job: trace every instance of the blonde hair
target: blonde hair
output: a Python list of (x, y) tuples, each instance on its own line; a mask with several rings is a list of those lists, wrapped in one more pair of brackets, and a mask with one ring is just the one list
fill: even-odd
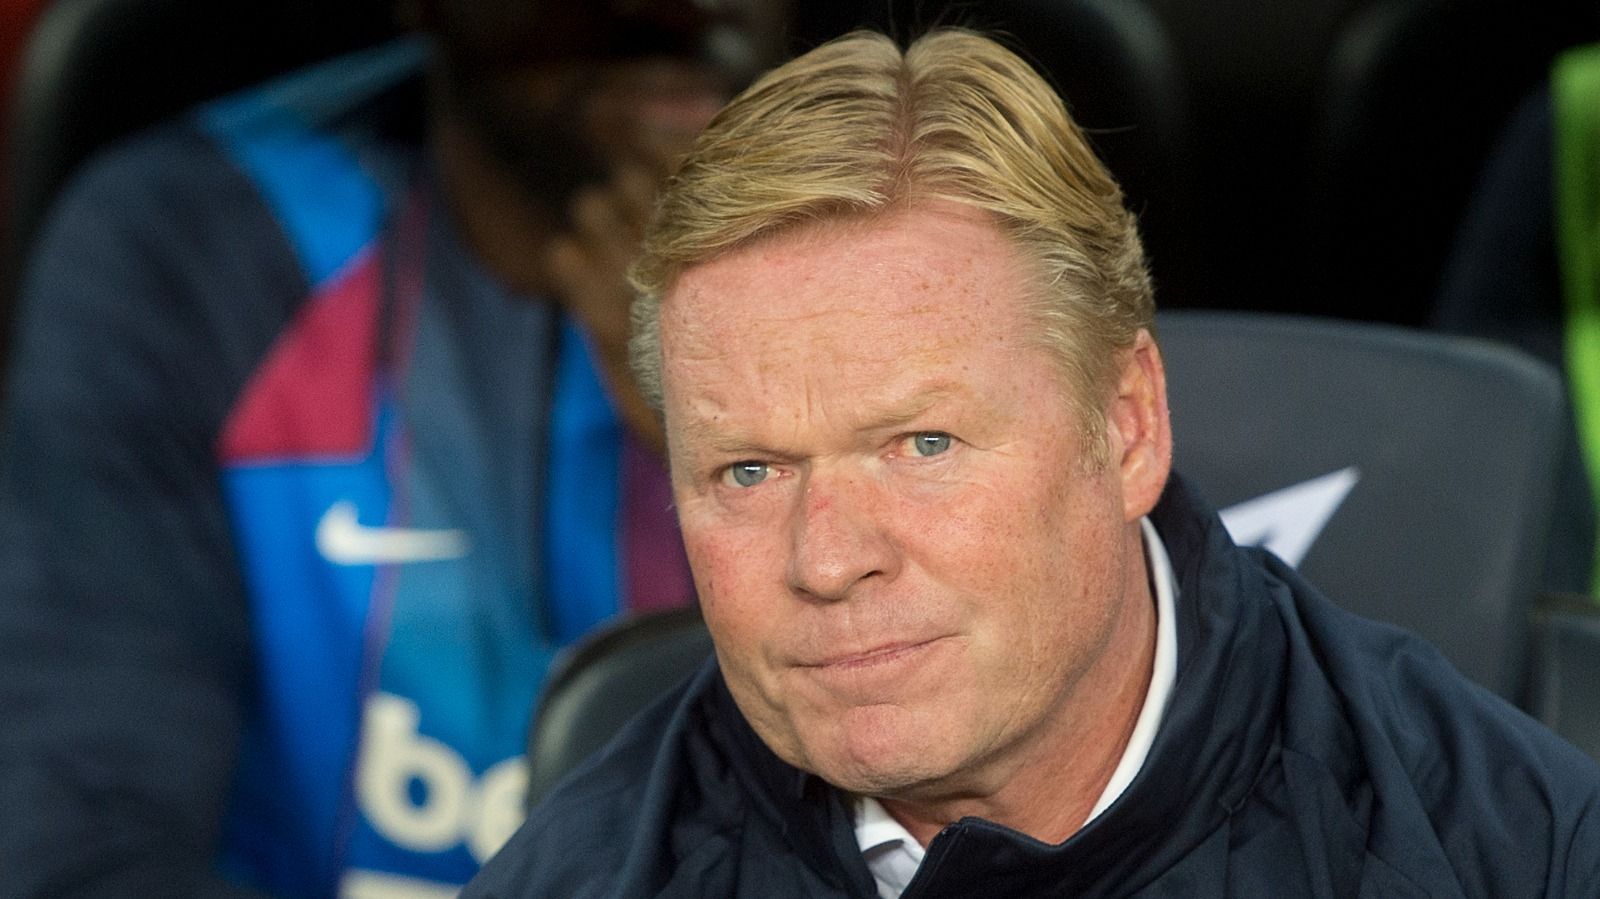
[(639, 295), (633, 307), (632, 366), (647, 401), (661, 409), (660, 299), (681, 271), (763, 238), (816, 222), (865, 217), (920, 200), (947, 199), (984, 210), (1038, 268), (1040, 290), (1030, 300), (1040, 325), (1039, 342), (1058, 355), (1091, 456), (1104, 462), (1104, 406), (1117, 375), (1119, 351), (1133, 345), (1139, 329), (1152, 327), (1152, 290), (1133, 216), (1124, 208), (1121, 190), (1094, 154), (1058, 96), (1026, 62), (990, 38), (961, 29), (940, 29), (915, 41), (903, 52), (881, 33), (855, 32), (828, 43), (766, 74), (716, 116), (664, 188), (631, 278)]

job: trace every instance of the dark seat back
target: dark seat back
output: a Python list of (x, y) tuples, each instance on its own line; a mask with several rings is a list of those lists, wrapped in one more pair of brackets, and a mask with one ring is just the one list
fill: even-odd
[(1600, 658), (1600, 610), (1589, 595), (1555, 594), (1544, 598), (1534, 618), (1528, 711), (1563, 737), (1595, 759), (1600, 760)]
[(558, 657), (540, 698), (530, 729), (528, 758), (530, 766), (529, 803), (535, 803), (571, 768), (605, 744), (631, 716), (689, 675), (711, 655), (712, 645), (698, 610), (691, 608), (626, 617), (585, 637)]
[(1320, 314), (1412, 325), (1423, 323), (1473, 176), (1498, 126), (1562, 41), (1575, 40), (1576, 17), (1547, 3), (1536, 7), (1494, 0), (1303, 0), (1289, 5), (1272, 0), (1146, 0), (1175, 43), (1195, 126), (1190, 233), (1197, 265), (1161, 282), (1165, 305)]
[[(1160, 317), (1158, 338), (1166, 360), (1177, 466), (1223, 513), (1237, 540), (1274, 547), (1336, 602), (1358, 613), (1407, 627), (1434, 642), (1465, 674), (1509, 699), (1521, 699), (1530, 613), (1539, 587), (1567, 422), (1559, 379), (1549, 365), (1499, 344), (1368, 323), (1227, 313), (1177, 312)], [(1286, 489), (1250, 509), (1238, 505)]]
[(316, 60), (371, 44), (396, 33), (388, 0), (278, 0), (274, 2), (217, 2), (213, 0), (56, 0), (45, 9), (30, 35), (17, 76), (6, 131), (5, 180), (9, 191), (4, 216), (5, 252), (0, 264), (0, 339), (10, 316), (10, 303), (38, 228), (62, 184), (92, 152), (116, 138), (156, 122), (194, 104)]

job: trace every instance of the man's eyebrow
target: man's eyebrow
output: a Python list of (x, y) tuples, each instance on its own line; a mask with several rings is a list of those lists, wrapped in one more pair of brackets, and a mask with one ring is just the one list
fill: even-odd
[[(873, 401), (863, 403), (857, 414), (855, 430), (860, 432), (883, 431), (905, 426), (948, 398), (968, 392), (969, 388), (959, 382), (942, 380), (920, 385), (902, 395), (883, 402)], [(740, 433), (718, 431), (707, 422), (698, 422), (681, 439), (683, 449), (691, 455), (722, 458), (741, 457), (781, 460), (788, 459), (796, 455), (776, 443), (755, 439)]]
[(741, 457), (770, 459), (786, 457), (785, 453), (776, 447), (764, 442), (748, 437), (741, 433), (716, 431), (703, 421), (690, 428), (688, 432), (680, 438), (682, 448), (689, 456), (718, 458)]
[(875, 429), (891, 428), (905, 425), (923, 415), (935, 406), (954, 395), (966, 392), (967, 388), (958, 382), (942, 380), (922, 385), (905, 395), (864, 411), (862, 418), (867, 427)]
[(721, 456), (738, 456), (743, 455), (769, 457), (782, 454), (765, 444), (731, 435), (711, 435), (692, 442), (700, 449)]

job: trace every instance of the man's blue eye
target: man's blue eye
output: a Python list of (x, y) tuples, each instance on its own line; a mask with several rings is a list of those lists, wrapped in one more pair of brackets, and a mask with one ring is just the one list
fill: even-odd
[(752, 487), (764, 481), (770, 472), (768, 465), (758, 462), (746, 461), (736, 463), (729, 468), (729, 476), (734, 483), (741, 487)]
[(915, 452), (920, 456), (926, 457), (938, 455), (948, 450), (952, 443), (952, 436), (939, 432), (926, 432), (912, 435), (912, 442)]

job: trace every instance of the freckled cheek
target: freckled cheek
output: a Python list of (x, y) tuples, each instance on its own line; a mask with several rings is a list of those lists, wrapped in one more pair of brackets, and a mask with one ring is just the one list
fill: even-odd
[(896, 511), (900, 520), (911, 525), (901, 530), (904, 540), (926, 563), (964, 582), (992, 582), (1016, 577), (1018, 564), (1034, 564), (1027, 549), (1040, 543), (1038, 504), (1012, 490), (994, 488), (988, 484), (974, 483), (926, 502), (902, 502)]
[(968, 509), (949, 514), (922, 518), (917, 527), (906, 529), (903, 538), (910, 556), (916, 559), (940, 582), (952, 587), (972, 587), (989, 583), (1006, 567), (1004, 547), (997, 543), (998, 534), (991, 529), (984, 518), (970, 514), (972, 510)]
[(1018, 689), (1041, 671), (1063, 664), (1058, 658), (1075, 639), (1064, 609), (1083, 588), (1078, 567), (1083, 561), (1072, 548), (1086, 536), (1062, 506), (1057, 486), (1021, 472), (1008, 477), (991, 477), (972, 484), (941, 510), (923, 509), (917, 515), (926, 526), (909, 531), (915, 554), (932, 579), (963, 605), (974, 661), (983, 673), (977, 676), (992, 685), (1004, 683)]
[(684, 540), (704, 617), (722, 652), (746, 658), (766, 644), (767, 630), (776, 623), (774, 601), (779, 596), (774, 587), (782, 584), (782, 559), (754, 534), (742, 530), (723, 527), (702, 530), (686, 519), (684, 523)]

